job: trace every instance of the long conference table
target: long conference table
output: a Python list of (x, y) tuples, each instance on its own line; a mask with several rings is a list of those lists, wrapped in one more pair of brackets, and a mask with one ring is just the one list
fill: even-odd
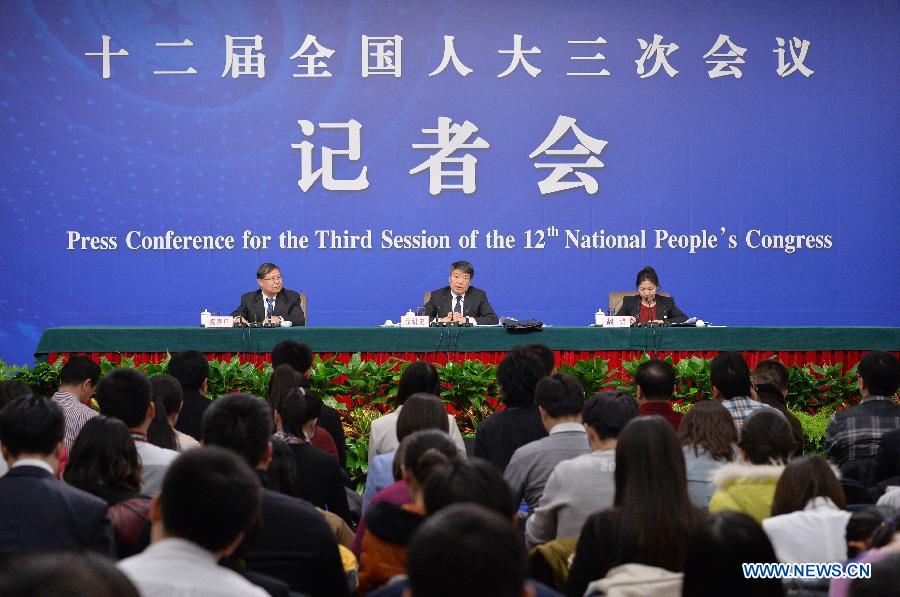
[(697, 328), (611, 328), (547, 326), (540, 330), (527, 332), (509, 331), (501, 327), (434, 328), (333, 327), (249, 328), (208, 329), (197, 327), (60, 327), (44, 330), (36, 349), (35, 358), (55, 362), (58, 357), (73, 354), (88, 354), (96, 358), (103, 356), (115, 362), (124, 357), (133, 358), (136, 364), (161, 361), (169, 353), (185, 350), (199, 350), (212, 359), (228, 360), (237, 355), (242, 362), (266, 363), (273, 345), (289, 338), (309, 344), (315, 353), (345, 361), (355, 353), (361, 353), (363, 358), (381, 362), (392, 357), (443, 362), (471, 359), (497, 364), (507, 350), (523, 344), (544, 343), (556, 353), (558, 362), (571, 364), (587, 358), (601, 357), (609, 360), (612, 367), (646, 353), (656, 356), (672, 356), (676, 361), (694, 355), (709, 357), (721, 351), (742, 351), (752, 367), (760, 360), (776, 355), (786, 364), (841, 363), (846, 370), (872, 349), (900, 353), (900, 327), (719, 327)]

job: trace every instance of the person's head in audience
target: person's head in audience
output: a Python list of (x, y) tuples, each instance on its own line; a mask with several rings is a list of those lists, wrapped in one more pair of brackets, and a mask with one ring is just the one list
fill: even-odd
[(751, 384), (749, 367), (740, 352), (721, 352), (710, 362), (710, 381), (714, 398), (728, 400), (739, 397), (750, 397)]
[(693, 449), (695, 455), (699, 456), (701, 449), (714, 460), (732, 461), (735, 456), (735, 446), (738, 440), (737, 432), (731, 415), (728, 411), (719, 401), (711, 400), (704, 400), (694, 404), (685, 415), (678, 430), (678, 438), (682, 446)]
[(22, 396), (7, 404), (0, 412), (0, 441), (3, 457), (9, 465), (18, 460), (31, 459), (43, 460), (56, 470), (63, 450), (63, 441), (65, 422), (63, 411), (54, 401), (42, 397)]
[(129, 429), (145, 434), (156, 410), (152, 400), (152, 390), (149, 380), (145, 374), (135, 369), (129, 368), (118, 368), (103, 377), (97, 387), (96, 398), (102, 414), (119, 419), (124, 422)]
[(165, 374), (161, 374), (150, 377), (150, 381), (154, 399), (162, 403), (163, 409), (166, 417), (173, 428), (177, 422), (179, 416), (183, 405), (183, 391), (181, 385), (175, 377)]
[(309, 378), (312, 373), (313, 363), (313, 353), (311, 349), (307, 344), (292, 340), (285, 340), (276, 344), (273, 348), (271, 354), (271, 361), (274, 369), (281, 365), (288, 365), (303, 376), (305, 380)]
[(787, 465), (779, 478), (776, 488), (772, 505), (772, 516), (804, 510), (810, 501), (816, 498), (827, 498), (842, 510), (846, 507), (846, 501), (843, 490), (837, 477), (825, 459), (817, 455), (809, 455), (792, 459)]
[(776, 392), (784, 398), (787, 396), (787, 389), (789, 381), (790, 373), (789, 369), (782, 363), (774, 359), (766, 359), (759, 362), (753, 371), (753, 380), (756, 384), (757, 392), (761, 392), (772, 393)]
[(315, 434), (318, 421), (324, 407), (324, 403), (321, 397), (318, 393), (311, 391), (306, 391), (304, 396), (305, 400), (305, 408), (301, 419), (304, 433), (307, 438), (312, 438)]
[(169, 362), (167, 372), (178, 380), (185, 392), (197, 392), (204, 396), (208, 390), (209, 364), (204, 354), (194, 349), (173, 354)]
[(539, 410), (544, 427), (548, 432), (561, 423), (581, 423), (582, 411), (584, 407), (585, 400), (583, 387), (577, 379), (565, 373), (558, 373), (540, 379), (535, 388), (535, 402)]
[(272, 458), (267, 473), (268, 488), (274, 491), (295, 497), (301, 497), (299, 481), (293, 452), (288, 444), (283, 440), (274, 436), (271, 441), (272, 447)]
[(287, 364), (281, 364), (274, 368), (269, 383), (267, 394), (267, 400), (273, 413), (278, 411), (281, 400), (288, 394), (298, 388), (302, 385), (303, 376)]
[(525, 407), (534, 405), (534, 391), (537, 384), (544, 375), (545, 365), (542, 359), (533, 351), (525, 347), (516, 347), (508, 352), (503, 358), (497, 368), (496, 377), (502, 391), (505, 404), (510, 407)]
[(465, 503), (448, 506), (425, 520), (412, 537), (407, 554), (408, 590), (411, 597), (456, 597), (460, 595), (471, 597), (521, 597), (534, 595), (533, 587), (526, 583), (526, 553), (523, 541), (506, 518), (477, 504)]
[(885, 546), (892, 541), (897, 531), (897, 524), (900, 519), (900, 510), (887, 506), (866, 505), (852, 513), (846, 525), (845, 534), (848, 550), (848, 558), (854, 558), (871, 549)]
[(203, 415), (201, 436), (203, 445), (223, 447), (241, 455), (252, 468), (266, 470), (272, 457), (270, 440), (273, 428), (271, 411), (267, 403), (249, 394), (228, 394), (211, 403)]
[(398, 441), (402, 442), (408, 436), (417, 431), (428, 429), (435, 429), (445, 433), (449, 433), (449, 422), (445, 406), (437, 396), (424, 393), (417, 393), (412, 395), (405, 401), (404, 406), (397, 418), (396, 433)]
[(178, 440), (175, 430), (170, 423), (163, 403), (154, 397), (153, 401), (154, 413), (147, 430), (147, 441), (150, 443), (159, 447), (175, 451), (179, 451)]
[(26, 383), (17, 379), (6, 380), (0, 381), (0, 409), (17, 398), (31, 396), (32, 392)]
[(628, 393), (624, 391), (604, 391), (590, 398), (585, 405), (582, 416), (582, 420), (587, 432), (592, 451), (611, 449), (615, 449), (620, 433), (631, 420), (638, 416), (639, 410), (634, 398)]
[(80, 402), (87, 404), (95, 392), (100, 376), (100, 366), (87, 356), (77, 355), (70, 357), (60, 370), (59, 379), (59, 391), (68, 392), (76, 396)]
[(634, 378), (637, 388), (637, 398), (639, 403), (650, 401), (671, 401), (674, 393), (676, 377), (674, 367), (666, 361), (659, 359), (652, 359), (642, 363), (637, 367)]
[(274, 420), (276, 429), (280, 432), (289, 437), (290, 441), (305, 441), (304, 428), (304, 415), (306, 411), (306, 403), (305, 390), (301, 388), (296, 388), (289, 392), (280, 400), (277, 408), (274, 412)]
[(53, 596), (76, 597), (139, 597), (139, 593), (127, 576), (116, 567), (115, 562), (106, 557), (88, 551), (83, 553), (66, 552), (35, 555), (25, 555), (6, 559), (0, 566), (0, 595), (11, 597), (38, 597)]
[(87, 421), (73, 444), (62, 478), (71, 485), (95, 495), (103, 497), (106, 492), (122, 492), (135, 495), (141, 491), (141, 463), (128, 428), (121, 420), (100, 415)]
[(230, 555), (237, 548), (247, 531), (253, 528), (259, 515), (260, 503), (260, 489), (257, 477), (244, 460), (229, 450), (215, 447), (204, 447), (181, 454), (166, 471), (161, 492), (154, 500), (150, 513), (153, 542), (172, 537), (187, 540), (220, 557)]
[(447, 433), (436, 429), (426, 429), (415, 432), (404, 439), (403, 460), (401, 467), (402, 478), (406, 483), (414, 502), (424, 505), (424, 488), (430, 474), (440, 467), (448, 466), (457, 461), (461, 458), (459, 452)]
[(753, 465), (782, 464), (787, 462), (798, 447), (787, 418), (776, 409), (764, 408), (753, 412), (745, 421), (739, 437), (738, 446), (745, 461)]
[(756, 521), (746, 514), (732, 511), (722, 511), (708, 516), (698, 527), (690, 541), (684, 572), (683, 597), (705, 597), (713, 595), (721, 595), (731, 597), (779, 597), (785, 595), (781, 579), (746, 579), (743, 573), (742, 563), (765, 563), (778, 561), (771, 543), (766, 533)]
[(541, 343), (534, 343), (523, 346), (524, 348), (532, 351), (539, 357), (544, 364), (544, 375), (549, 376), (555, 372), (555, 354), (549, 347)]
[(872, 564), (871, 577), (854, 579), (851, 584), (848, 597), (896, 597), (900, 592), (900, 552), (893, 552)]
[(448, 506), (458, 503), (474, 503), (485, 507), (499, 514), (509, 521), (515, 520), (517, 507), (510, 488), (503, 478), (501, 473), (488, 461), (480, 458), (458, 459), (449, 465), (437, 467), (429, 476), (424, 487), (424, 503), (426, 512), (430, 515)]
[(860, 393), (863, 398), (870, 396), (886, 396), (891, 397), (896, 394), (900, 385), (900, 364), (892, 354), (882, 351), (871, 351), (859, 363), (857, 370), (858, 378), (858, 386)]
[(398, 406), (403, 406), (408, 398), (414, 394), (419, 393), (425, 393), (440, 396), (441, 384), (440, 379), (437, 369), (430, 363), (426, 361), (414, 361), (405, 368), (399, 379), (396, 400)]

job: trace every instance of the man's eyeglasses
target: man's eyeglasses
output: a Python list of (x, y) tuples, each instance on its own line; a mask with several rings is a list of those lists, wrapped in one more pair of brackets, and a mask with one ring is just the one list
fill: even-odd
[(274, 276), (276, 277), (268, 277), (262, 279), (265, 281), (281, 281), (283, 277), (279, 276)]

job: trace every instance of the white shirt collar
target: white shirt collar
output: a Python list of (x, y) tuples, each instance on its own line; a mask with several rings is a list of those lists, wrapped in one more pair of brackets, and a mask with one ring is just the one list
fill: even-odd
[(587, 433), (584, 427), (581, 423), (569, 422), (564, 422), (556, 425), (551, 429), (549, 433), (552, 434), (566, 432), (576, 432)]
[(12, 464), (11, 468), (16, 468), (22, 466), (29, 466), (41, 468), (48, 472), (55, 477), (56, 476), (55, 472), (51, 466), (46, 462), (44, 460), (36, 459), (23, 458), (18, 460)]

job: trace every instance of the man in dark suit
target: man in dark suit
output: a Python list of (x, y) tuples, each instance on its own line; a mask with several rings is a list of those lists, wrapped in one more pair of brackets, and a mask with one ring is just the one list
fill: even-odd
[(175, 427), (179, 431), (188, 435), (199, 441), (201, 432), (201, 423), (204, 412), (211, 402), (206, 396), (208, 389), (209, 363), (203, 353), (193, 350), (176, 353), (172, 356), (168, 365), (168, 374), (176, 378), (182, 387), (183, 399), (182, 406)]
[(274, 263), (264, 263), (258, 268), (256, 276), (260, 289), (242, 295), (240, 305), (232, 314), (236, 318), (236, 323), (260, 323), (272, 325), (291, 326), (305, 326), (305, 315), (301, 306), (298, 293), (284, 288), (280, 270)]
[[(345, 596), (349, 592), (335, 538), (324, 517), (307, 501), (263, 488), (261, 500), (261, 519), (257, 537), (248, 537), (238, 551), (246, 556), (246, 569), (282, 580), (293, 590), (316, 597)], [(257, 473), (264, 487), (267, 481), (266, 472), (272, 457), (271, 437), (273, 422), (271, 410), (266, 402), (248, 394), (230, 394), (215, 400), (204, 415), (202, 429), (203, 444), (219, 446), (240, 454)]]
[(474, 277), (474, 267), (467, 261), (457, 261), (450, 266), (449, 286), (433, 291), (428, 301), (421, 310), (422, 314), (443, 323), (469, 323), (475, 325), (496, 325), (499, 321), (497, 316), (487, 299), (486, 292), (471, 286), (471, 281)]
[(0, 554), (29, 552), (66, 551), (87, 549), (115, 557), (115, 543), (105, 501), (57, 480), (55, 474), (63, 448), (65, 421), (62, 409), (52, 401), (41, 397), (24, 396), (16, 399), (0, 411), (0, 439), (3, 456), (11, 468), (0, 481)]

